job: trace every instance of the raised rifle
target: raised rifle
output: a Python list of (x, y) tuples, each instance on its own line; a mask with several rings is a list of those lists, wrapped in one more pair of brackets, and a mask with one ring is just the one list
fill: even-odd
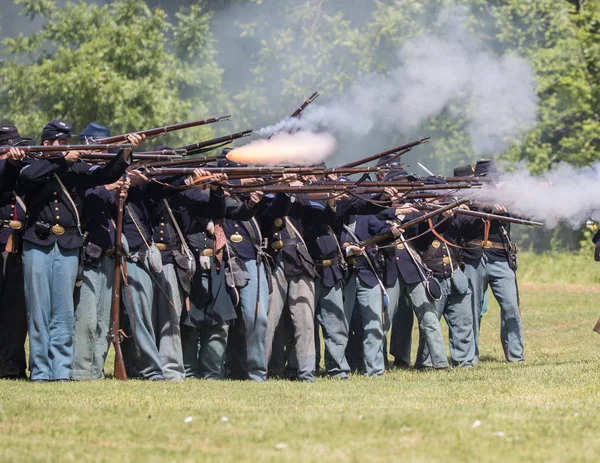
[(120, 343), (120, 311), (121, 289), (121, 276), (124, 256), (122, 240), (123, 220), (124, 198), (119, 194), (117, 206), (117, 215), (115, 229), (115, 251), (114, 256), (115, 262), (113, 286), (111, 316), (111, 340), (115, 351), (114, 372), (115, 379), (125, 381), (127, 380), (127, 375)]
[[(0, 153), (4, 154), (9, 151), (10, 148), (16, 148), (24, 151), (27, 156), (34, 158), (48, 158), (48, 156), (44, 156), (45, 153), (51, 153), (75, 151), (94, 151), (105, 152), (109, 150), (118, 150), (126, 148), (132, 148), (132, 144), (121, 144), (110, 143), (106, 144), (94, 144), (86, 145), (82, 144), (70, 145), (47, 145), (25, 146), (0, 146)], [(85, 158), (89, 154), (85, 154), (81, 157)], [(110, 154), (113, 158), (116, 154)], [(36, 153), (42, 153), (41, 155)]]
[[(469, 199), (461, 199), (439, 208), (434, 211), (427, 213), (420, 217), (416, 218), (401, 225), (397, 229), (404, 231), (412, 227), (450, 210), (457, 208), (463, 204), (469, 203)], [(391, 239), (396, 238), (396, 234), (392, 231), (374, 236), (357, 244), (357, 246), (364, 248)]]
[(320, 96), (318, 92), (319, 91), (315, 91), (308, 99), (303, 102), (301, 106), (296, 109), (290, 116), (290, 118), (300, 118), (303, 112), (316, 98)]
[(185, 155), (190, 155), (197, 154), (212, 150), (226, 145), (238, 139), (252, 135), (253, 130), (247, 130), (219, 137), (178, 148), (181, 150), (185, 150)]
[(175, 131), (214, 123), (229, 120), (232, 115), (225, 115), (227, 116), (222, 116), (176, 124), (124, 134), (98, 139), (93, 139), (93, 143), (120, 143), (126, 141), (128, 136), (132, 134), (136, 134), (141, 136), (145, 135), (147, 139), (153, 138), (162, 135)]
[(430, 141), (430, 137), (425, 137), (425, 138), (415, 141), (409, 143), (389, 150), (378, 153), (374, 155), (359, 159), (359, 160), (346, 164), (341, 167), (354, 167), (371, 162), (386, 156), (390, 155), (394, 155), (394, 158), (398, 157), (410, 151), (414, 147), (426, 143)]
[[(493, 221), (491, 220), (507, 222), (515, 224), (544, 228), (544, 223), (521, 218), (488, 213), (478, 211), (459, 209), (455, 212), (462, 215), (471, 216), (481, 218), (488, 221)], [(429, 203), (419, 203), (418, 207), (431, 210), (437, 210), (443, 206)]]

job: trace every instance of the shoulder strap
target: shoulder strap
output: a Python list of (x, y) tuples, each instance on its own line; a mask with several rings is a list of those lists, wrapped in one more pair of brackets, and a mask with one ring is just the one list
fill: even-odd
[(133, 210), (131, 209), (129, 205), (125, 205), (125, 208), (127, 212), (130, 216), (139, 234), (148, 250), (150, 251), (150, 246), (144, 234), (141, 229), (140, 225), (139, 225), (137, 216)]
[(166, 198), (163, 198), (163, 202), (168, 213), (172, 223), (180, 239), (183, 248), (187, 253), (189, 250), (186, 240), (185, 239), (177, 221), (170, 207)]
[(53, 175), (59, 184), (63, 193), (65, 194), (73, 210), (74, 215), (76, 219), (77, 227), (79, 231), (80, 235), (81, 233), (81, 226), (79, 213), (76, 205), (68, 191), (63, 183), (59, 177), (55, 172)]
[(22, 198), (14, 191), (12, 192), (15, 197), (16, 200), (25, 213), (27, 213), (27, 208)]

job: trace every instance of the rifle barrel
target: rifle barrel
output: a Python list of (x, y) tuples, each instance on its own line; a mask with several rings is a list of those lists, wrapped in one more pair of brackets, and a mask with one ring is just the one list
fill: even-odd
[(378, 159), (384, 157), (388, 155), (396, 154), (402, 151), (405, 153), (409, 151), (414, 147), (428, 142), (430, 141), (430, 137), (425, 137), (425, 138), (385, 151), (376, 154), (344, 165), (343, 167), (355, 167)]
[[(506, 216), (495, 214), (486, 213), (478, 211), (460, 209), (455, 212), (462, 215), (472, 216), (485, 219), (490, 221), (492, 220), (508, 222), (516, 224), (537, 227), (541, 228), (545, 226), (544, 223), (521, 218), (516, 217)], [(440, 206), (433, 204), (423, 204), (419, 206), (421, 207), (429, 209), (436, 209), (440, 207)]]
[(118, 201), (118, 205), (115, 232), (115, 266), (112, 297), (111, 318), (111, 340), (115, 350), (114, 373), (115, 379), (125, 381), (127, 380), (127, 375), (120, 343), (120, 325), (121, 273), (123, 262), (123, 255), (122, 236), (124, 199), (120, 196)]
[(306, 108), (309, 105), (318, 97), (320, 96), (318, 92), (319, 91), (315, 91), (308, 99), (303, 102), (301, 106), (296, 109), (291, 115), (290, 118), (298, 118)]
[(205, 125), (227, 120), (231, 119), (231, 115), (222, 116), (214, 117), (202, 120), (198, 120), (177, 124), (160, 127), (124, 134), (103, 138), (94, 141), (98, 143), (117, 143), (125, 141), (130, 134), (146, 135), (147, 138), (153, 137), (175, 131)]
[(234, 140), (249, 136), (251, 135), (253, 131), (252, 128), (244, 131), (231, 134), (225, 136), (219, 137), (189, 145), (179, 148), (180, 149), (185, 151), (187, 155), (191, 155), (206, 148), (210, 146), (217, 145), (227, 144), (233, 142)]

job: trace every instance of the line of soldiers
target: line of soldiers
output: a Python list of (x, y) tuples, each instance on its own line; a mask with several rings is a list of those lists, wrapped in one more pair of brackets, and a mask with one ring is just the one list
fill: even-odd
[[(106, 165), (87, 164), (75, 150), (47, 159), (29, 159), (18, 146), (32, 143), (21, 138), (15, 126), (0, 126), (0, 145), (14, 145), (0, 162), (0, 212), (3, 223), (0, 243), (3, 247), (0, 295), (0, 378), (27, 378), (24, 344), (29, 333), (29, 378), (36, 382), (102, 379), (111, 339), (110, 322), (114, 270), (117, 203), (124, 197), (123, 242), (126, 263), (122, 273), (120, 337), (127, 375), (140, 379), (182, 381), (186, 378), (265, 380), (270, 377), (285, 377), (312, 382), (320, 366), (320, 332), (323, 336), (325, 375), (345, 380), (354, 369), (370, 376), (384, 375), (389, 351), (397, 368), (411, 366), (411, 339), (414, 315), (418, 319), (419, 343), (414, 368), (471, 367), (479, 363), (479, 324), (488, 285), (501, 307), (501, 339), (507, 361), (524, 361), (523, 342), (510, 224), (449, 212), (405, 230), (400, 226), (423, 213), (417, 203), (407, 204), (393, 187), (375, 196), (337, 196), (326, 199), (300, 195), (251, 193), (234, 198), (215, 183), (207, 189), (185, 188), (189, 180), (181, 176), (149, 180), (141, 171), (129, 168), (135, 155), (129, 147), (121, 150)], [(42, 133), (43, 145), (68, 145), (72, 139), (72, 125), (58, 119), (47, 124)], [(80, 135), (81, 142), (111, 135), (108, 129), (92, 122)], [(402, 167), (383, 159), (390, 169), (384, 180), (401, 182), (411, 178)], [(358, 246), (361, 241), (391, 231), (393, 238), (376, 246)], [(476, 175), (494, 175), (492, 162), (479, 162)], [(449, 328), (449, 362), (440, 323), (443, 316)], [(470, 166), (455, 172), (456, 176), (474, 175)], [(136, 147), (143, 139), (133, 133), (127, 141)], [(506, 215), (504, 207), (495, 205), (492, 212)], [(223, 157), (218, 166), (230, 166), (234, 163)], [(196, 170), (196, 177), (211, 176), (207, 171)]]

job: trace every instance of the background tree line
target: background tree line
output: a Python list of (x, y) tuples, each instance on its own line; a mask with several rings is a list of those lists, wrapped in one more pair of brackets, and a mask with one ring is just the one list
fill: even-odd
[[(129, 0), (82, 2), (54, 0), (16, 0), (3, 11), (1, 19), (0, 90), (1, 119), (14, 122), (28, 136), (37, 137), (44, 123), (58, 117), (71, 121), (79, 131), (92, 120), (108, 125), (116, 133), (230, 112), (235, 115), (233, 125), (210, 126), (170, 138), (169, 143), (191, 142), (222, 132), (273, 123), (291, 112), (312, 90), (320, 90), (323, 99), (339, 94), (361, 76), (371, 72), (385, 73), (392, 66), (389, 56), (406, 41), (423, 32), (435, 32), (436, 22), (428, 22), (440, 9), (456, 3), (469, 7), (468, 28), (497, 54), (513, 51), (528, 59), (535, 71), (539, 104), (538, 122), (523, 143), (511, 146), (506, 153), (499, 153), (508, 164), (522, 162), (538, 173), (563, 160), (580, 167), (597, 161), (600, 142), (600, 0), (425, 0), (421, 1), (385, 0)], [(421, 161), (440, 172), (449, 173), (453, 166), (478, 159), (467, 140), (464, 121), (443, 111), (419, 130), (435, 137), (436, 143), (418, 156)], [(554, 231), (522, 236), (523, 242), (534, 247), (578, 247), (581, 234), (561, 227)], [(406, 141), (406, 134), (387, 134), (365, 141), (365, 154)]]

